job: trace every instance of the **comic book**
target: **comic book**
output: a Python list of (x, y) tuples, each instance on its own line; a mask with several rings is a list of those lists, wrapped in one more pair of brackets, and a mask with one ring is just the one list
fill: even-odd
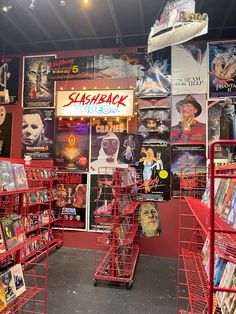
[[(236, 292), (234, 294), (233, 292), (231, 293), (227, 292), (224, 300), (223, 311), (223, 313), (232, 313), (232, 310), (235, 309), (236, 301), (235, 296), (236, 298)], [(229, 286), (230, 289), (234, 289), (236, 290), (236, 270), (233, 275), (232, 281), (231, 282)]]
[(0, 160), (0, 179), (1, 187), (3, 191), (8, 191), (15, 190), (15, 184), (13, 172), (11, 162), (2, 160), (1, 162)]
[(15, 183), (15, 187), (17, 190), (21, 190), (28, 189), (28, 183), (24, 166), (23, 164), (19, 164), (13, 163), (12, 166)]
[(22, 243), (26, 240), (25, 232), (22, 220), (20, 215), (14, 214), (15, 215), (11, 215), (11, 217), (13, 221), (13, 225), (16, 236), (21, 244)]
[(16, 297), (15, 287), (12, 275), (11, 270), (9, 269), (1, 275), (1, 279), (5, 293), (6, 303), (8, 304), (13, 301)]
[(222, 211), (225, 198), (231, 181), (231, 179), (224, 179), (222, 178), (218, 187), (215, 197), (214, 202), (215, 206), (215, 210), (220, 216)]
[(13, 219), (10, 217), (6, 217), (8, 216), (1, 218), (1, 222), (3, 233), (4, 238), (7, 249), (10, 249), (14, 247), (20, 243), (19, 239), (17, 238), (16, 233), (14, 227)]
[(26, 288), (23, 273), (21, 264), (17, 264), (10, 268), (14, 282), (15, 288), (16, 297), (17, 297), (22, 294), (22, 293), (26, 291)]
[(5, 244), (4, 241), (4, 237), (1, 224), (0, 225), (0, 254), (5, 252), (6, 250)]
[(5, 294), (3, 283), (0, 281), (0, 312), (4, 311), (2, 310), (4, 309), (8, 306), (7, 305)]

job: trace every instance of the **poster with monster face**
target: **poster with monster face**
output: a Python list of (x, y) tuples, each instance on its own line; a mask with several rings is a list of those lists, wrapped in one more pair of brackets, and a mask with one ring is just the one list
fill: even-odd
[(22, 104), (24, 108), (35, 108), (54, 107), (54, 82), (48, 80), (49, 64), (51, 62), (55, 59), (55, 55), (45, 55), (43, 56), (30, 56), (24, 57), (23, 62), (23, 95)]
[(55, 165), (60, 168), (64, 168), (71, 171), (88, 171), (89, 167), (89, 121), (76, 119), (72, 120), (68, 119), (57, 119), (56, 125), (55, 150)]

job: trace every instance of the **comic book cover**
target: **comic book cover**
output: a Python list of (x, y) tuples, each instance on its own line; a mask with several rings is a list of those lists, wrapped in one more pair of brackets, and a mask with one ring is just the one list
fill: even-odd
[(13, 226), (15, 233), (16, 236), (20, 243), (23, 243), (26, 239), (25, 232), (22, 220), (20, 215), (14, 214), (15, 215), (11, 215), (11, 217), (13, 221)]
[(12, 167), (15, 181), (15, 188), (19, 190), (26, 189), (28, 189), (28, 183), (24, 166), (25, 165), (21, 164), (12, 163)]
[(2, 312), (7, 306), (6, 298), (5, 293), (4, 287), (2, 282), (0, 279), (0, 312)]
[(220, 216), (222, 211), (225, 198), (227, 194), (228, 189), (231, 181), (231, 179), (229, 179), (221, 178), (221, 180), (217, 190), (216, 194), (214, 198), (215, 211), (216, 211)]
[(221, 212), (221, 218), (227, 222), (229, 217), (231, 221), (231, 225), (232, 225), (234, 221), (231, 220), (234, 220), (234, 210), (236, 199), (235, 201), (236, 193), (236, 183), (234, 179), (232, 179), (229, 185), (228, 190), (224, 199), (224, 201)]
[(11, 267), (10, 271), (11, 271), (14, 282), (15, 288), (16, 297), (20, 296), (22, 293), (26, 291), (26, 288), (24, 279), (23, 272), (21, 264), (17, 264), (12, 267)]
[(20, 243), (19, 239), (17, 238), (16, 233), (14, 227), (14, 223), (12, 218), (10, 217), (3, 217), (1, 220), (1, 222), (4, 238), (7, 249), (10, 249), (14, 247)]
[(0, 254), (5, 252), (6, 250), (5, 244), (4, 241), (4, 237), (1, 224), (0, 225)]
[[(227, 292), (224, 300), (223, 311), (225, 313), (234, 313), (231, 311), (235, 310), (236, 300), (236, 293), (234, 292)], [(231, 282), (229, 286), (230, 289), (232, 289), (236, 290), (236, 271), (235, 271), (232, 278)]]
[(1, 162), (0, 160), (0, 181), (2, 188), (2, 190), (6, 191), (15, 190), (15, 184), (13, 172), (11, 164), (11, 162), (2, 160)]
[(14, 282), (12, 275), (11, 270), (9, 269), (1, 275), (1, 279), (5, 293), (6, 300), (7, 304), (11, 303), (16, 297), (15, 287)]

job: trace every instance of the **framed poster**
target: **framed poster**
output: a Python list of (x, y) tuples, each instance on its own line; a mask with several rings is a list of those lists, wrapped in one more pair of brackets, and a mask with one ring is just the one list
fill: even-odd
[(11, 155), (11, 145), (12, 127), (12, 114), (10, 113), (6, 113), (5, 119), (3, 123), (0, 126), (0, 156), (9, 158)]
[(43, 55), (39, 56), (28, 56), (23, 58), (23, 93), (22, 106), (25, 108), (45, 108), (54, 107), (54, 82), (48, 80), (48, 73), (49, 63), (55, 59), (55, 55)]

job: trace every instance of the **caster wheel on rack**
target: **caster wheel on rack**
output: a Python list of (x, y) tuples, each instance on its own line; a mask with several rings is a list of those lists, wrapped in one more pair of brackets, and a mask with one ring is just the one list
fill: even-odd
[(97, 280), (95, 278), (93, 281), (93, 285), (96, 286), (97, 286)]
[(129, 283), (127, 283), (126, 287), (127, 289), (131, 289), (133, 285), (133, 283), (131, 282)]

